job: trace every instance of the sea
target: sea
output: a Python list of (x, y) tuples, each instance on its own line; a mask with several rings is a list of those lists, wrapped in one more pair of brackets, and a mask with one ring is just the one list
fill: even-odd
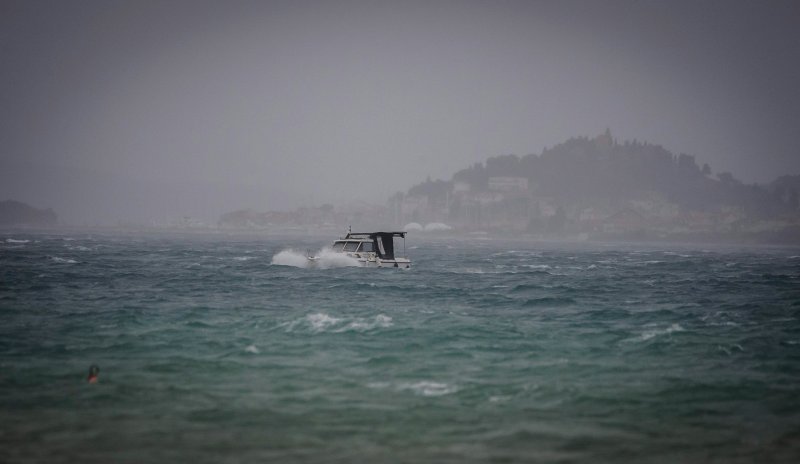
[[(315, 268), (305, 268), (305, 253), (317, 253), (336, 238), (316, 235), (279, 236), (214, 233), (134, 233), (75, 231), (0, 231), (0, 462), (7, 463), (471, 463), (475, 462), (698, 463), (800, 462), (800, 249), (755, 246), (624, 243), (571, 243), (411, 234), (398, 247), (414, 261), (410, 270), (358, 268), (334, 256)], [(86, 381), (92, 364), (100, 368), (96, 383)]]

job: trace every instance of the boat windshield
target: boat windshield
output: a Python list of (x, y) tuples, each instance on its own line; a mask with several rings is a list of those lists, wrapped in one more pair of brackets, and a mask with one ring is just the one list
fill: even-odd
[(341, 241), (337, 241), (333, 244), (332, 248), (334, 252), (342, 252), (345, 244), (345, 242)]
[(354, 252), (358, 248), (359, 242), (347, 242), (344, 246), (344, 251), (347, 252)]
[(359, 252), (374, 252), (373, 246), (373, 242), (363, 242), (362, 241), (360, 249), (359, 247)]

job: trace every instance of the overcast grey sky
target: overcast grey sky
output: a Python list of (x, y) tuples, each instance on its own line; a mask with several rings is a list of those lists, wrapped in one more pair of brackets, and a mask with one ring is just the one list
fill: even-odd
[(494, 155), (537, 153), (572, 136), (599, 134), (608, 126), (618, 138), (644, 140), (696, 156), (716, 172), (727, 171), (746, 181), (767, 182), (782, 174), (800, 174), (800, 2), (739, 1), (322, 1), (16, 1), (0, 0), (0, 199), (12, 198), (55, 209), (69, 224), (176, 218), (186, 214), (213, 221), (221, 212), (247, 207), (263, 210), (360, 200), (383, 205), (387, 196), (428, 177), (449, 179), (455, 170)]

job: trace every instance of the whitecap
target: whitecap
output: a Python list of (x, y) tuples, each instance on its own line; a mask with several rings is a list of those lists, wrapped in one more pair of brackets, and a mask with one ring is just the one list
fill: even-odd
[(446, 383), (427, 381), (419, 381), (421, 382), (399, 384), (399, 388), (401, 391), (405, 390), (409, 390), (418, 395), (425, 396), (441, 396), (453, 393), (459, 390), (457, 387)]
[(662, 253), (665, 255), (676, 256), (686, 258), (691, 257), (691, 255), (678, 253), (676, 252), (666, 251)]
[(342, 320), (324, 313), (316, 313), (306, 316), (306, 320), (314, 332), (320, 332), (326, 330), (326, 329), (339, 323)]
[(461, 271), (462, 273), (471, 274), (484, 274), (485, 272), (484, 270), (477, 268), (466, 268)]
[(674, 332), (682, 332), (686, 330), (679, 324), (675, 323), (670, 326), (664, 329), (647, 331), (641, 334), (638, 340), (645, 341), (649, 340), (655, 337), (662, 335), (668, 335)]
[(248, 353), (256, 354), (260, 353), (259, 349), (254, 345), (250, 345), (246, 347), (244, 351)]
[(5, 240), (7, 244), (8, 243), (13, 243), (20, 244), (29, 243), (30, 241), (31, 240), (17, 239), (9, 238)]
[(686, 330), (679, 324), (675, 323), (667, 327), (662, 329), (658, 329), (648, 330), (642, 333), (637, 337), (629, 338), (621, 341), (622, 343), (631, 342), (638, 342), (647, 341), (659, 336), (668, 335), (677, 332), (683, 332)]
[(405, 382), (394, 384), (387, 382), (373, 382), (366, 385), (370, 388), (377, 389), (391, 389), (399, 392), (404, 391), (408, 391), (420, 396), (432, 397), (441, 396), (457, 392), (459, 390), (456, 386), (445, 383), (425, 380), (416, 382)]
[(735, 348), (738, 351), (743, 352), (744, 348), (739, 344), (735, 344), (730, 347), (730, 348), (720, 345), (717, 346), (718, 350), (719, 350), (725, 353), (726, 355), (731, 356)]
[(538, 264), (536, 265), (521, 265), (521, 267), (524, 267), (532, 269), (551, 269), (551, 267), (550, 265), (542, 264)]
[(721, 322), (708, 322), (707, 324), (708, 326), (717, 327), (737, 327), (741, 324), (731, 321), (723, 321)]
[(256, 259), (256, 257), (252, 256), (239, 256), (231, 258), (236, 261), (246, 261), (254, 259)]
[(78, 262), (72, 259), (64, 258), (63, 258), (52, 256), (54, 257), (51, 257), (52, 260), (58, 263), (72, 264), (76, 264)]
[(280, 324), (279, 327), (285, 327), (286, 332), (292, 332), (298, 329), (304, 328), (314, 333), (329, 332), (327, 333), (360, 332), (365, 332), (381, 328), (387, 328), (393, 326), (393, 321), (391, 317), (383, 314), (379, 314), (373, 317), (365, 318), (356, 318), (352, 320), (332, 316), (325, 313), (313, 313), (291, 322)]
[(360, 332), (372, 330), (378, 328), (387, 328), (393, 326), (392, 317), (380, 314), (370, 321), (369, 319), (365, 320), (361, 319), (354, 321), (339, 329), (334, 332), (356, 331)]

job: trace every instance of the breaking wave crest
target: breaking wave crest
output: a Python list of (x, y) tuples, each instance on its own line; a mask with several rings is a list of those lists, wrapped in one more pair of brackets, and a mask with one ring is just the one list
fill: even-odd
[(654, 329), (645, 331), (637, 337), (629, 339), (622, 341), (633, 342), (638, 342), (647, 341), (660, 336), (670, 335), (676, 332), (684, 332), (686, 329), (679, 324), (674, 323), (668, 327), (661, 329)]
[(389, 389), (400, 392), (405, 391), (409, 391), (416, 395), (430, 397), (447, 395), (459, 391), (457, 386), (441, 382), (427, 381), (419, 381), (417, 382), (403, 382), (394, 384), (387, 382), (374, 382), (367, 385), (369, 388), (380, 389)]
[(336, 317), (323, 313), (314, 313), (301, 318), (281, 325), (286, 332), (305, 331), (309, 331), (312, 333), (318, 333), (329, 332), (333, 333), (352, 332), (364, 332), (380, 328), (387, 328), (393, 325), (392, 318), (383, 314), (379, 314), (371, 318), (355, 318), (349, 319)]

